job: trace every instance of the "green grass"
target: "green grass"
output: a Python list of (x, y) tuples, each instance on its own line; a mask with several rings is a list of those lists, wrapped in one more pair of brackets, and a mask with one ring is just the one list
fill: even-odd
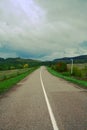
[(87, 88), (87, 81), (79, 80), (76, 79), (71, 77), (65, 76), (53, 70), (49, 67), (47, 67), (48, 72), (49, 72), (53, 75), (57, 77), (62, 78), (66, 80), (81, 86), (82, 87)]
[(0, 81), (6, 80), (17, 76), (22, 74), (28, 71), (30, 71), (28, 70), (32, 68), (25, 68), (27, 69), (22, 69), (10, 70), (4, 71), (0, 71)]
[(35, 68), (32, 68), (28, 71), (22, 74), (12, 78), (2, 81), (0, 81), (0, 94), (1, 94), (7, 91), (8, 90), (21, 80), (23, 79), (35, 70), (38, 68), (33, 67)]

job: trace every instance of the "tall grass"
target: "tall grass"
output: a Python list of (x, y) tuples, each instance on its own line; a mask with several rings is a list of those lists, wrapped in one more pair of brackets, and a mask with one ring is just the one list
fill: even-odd
[(24, 78), (38, 68), (33, 67), (35, 68), (32, 68), (28, 71), (24, 73), (22, 73), (22, 74), (12, 78), (2, 81), (0, 81), (0, 94), (4, 93), (5, 92), (11, 88), (13, 86), (21, 80), (24, 79)]
[(0, 71), (0, 81), (1, 81), (12, 78), (27, 72), (28, 71), (30, 71), (28, 70), (32, 68), (28, 68), (26, 69), (22, 69), (14, 70), (4, 71)]

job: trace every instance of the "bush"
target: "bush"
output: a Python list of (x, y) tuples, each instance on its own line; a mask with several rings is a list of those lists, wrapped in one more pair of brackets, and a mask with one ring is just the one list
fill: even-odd
[(57, 70), (55, 71), (62, 72), (67, 72), (67, 64), (63, 62), (58, 62), (60, 63), (57, 63), (55, 69)]
[(54, 70), (56, 70), (56, 65), (52, 65), (51, 68)]

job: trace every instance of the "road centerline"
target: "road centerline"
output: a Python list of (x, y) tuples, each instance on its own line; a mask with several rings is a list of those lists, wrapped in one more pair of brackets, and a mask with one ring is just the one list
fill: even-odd
[(53, 128), (53, 130), (59, 130), (58, 126), (56, 122), (56, 120), (53, 113), (49, 100), (47, 96), (46, 92), (42, 78), (42, 67), (40, 70), (40, 79), (42, 88), (44, 95), (47, 106), (50, 117)]

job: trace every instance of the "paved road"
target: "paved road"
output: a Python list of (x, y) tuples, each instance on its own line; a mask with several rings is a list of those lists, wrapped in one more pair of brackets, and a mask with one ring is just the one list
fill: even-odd
[(87, 130), (87, 91), (76, 86), (61, 79), (55, 77), (48, 73), (45, 67), (42, 67), (42, 69), (39, 69), (34, 72), (29, 76), (16, 85), (15, 87), (6, 94), (4, 96), (0, 97), (0, 130)]

